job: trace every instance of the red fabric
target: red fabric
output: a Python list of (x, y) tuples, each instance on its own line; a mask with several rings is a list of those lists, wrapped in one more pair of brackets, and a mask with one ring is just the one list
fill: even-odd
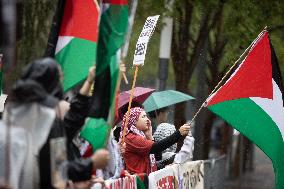
[(87, 158), (91, 157), (93, 154), (93, 150), (91, 145), (88, 145), (87, 149), (82, 156), (82, 157)]
[(128, 4), (128, 0), (103, 0), (103, 3), (109, 3), (115, 5), (127, 5)]
[(216, 93), (208, 102), (207, 106), (209, 106), (225, 101), (237, 99), (241, 98), (258, 97), (272, 99), (273, 97), (272, 75), (271, 54), (270, 44), (268, 34), (269, 33), (265, 32), (256, 43), (249, 53), (246, 58), (243, 62), (231, 77)]
[[(81, 156), (84, 158), (90, 158), (93, 154), (93, 150), (91, 145), (88, 145), (87, 149), (83, 155)], [(95, 176), (96, 174), (96, 169), (93, 169), (92, 174), (93, 175)]]
[(130, 133), (126, 136), (125, 140), (126, 146), (126, 150), (124, 156), (124, 158), (126, 166), (126, 170), (132, 174), (145, 173), (149, 174), (151, 171), (150, 161), (149, 156), (150, 150), (154, 142), (143, 137), (132, 133)]
[(85, 39), (90, 41), (97, 42), (98, 34), (98, 24), (99, 10), (96, 4), (93, 0), (67, 0), (65, 5), (64, 14), (59, 35), (62, 36), (72, 36), (78, 38)]

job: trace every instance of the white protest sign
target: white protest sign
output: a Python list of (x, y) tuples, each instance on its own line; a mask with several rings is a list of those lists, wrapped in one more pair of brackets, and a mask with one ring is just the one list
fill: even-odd
[(190, 161), (192, 162), (187, 162), (183, 164), (180, 165), (179, 170), (179, 188), (182, 189), (203, 189), (204, 187), (204, 165), (203, 161)]
[(175, 176), (174, 169), (172, 166), (168, 166), (160, 170), (150, 173), (149, 178), (149, 189), (174, 189), (178, 187), (178, 184), (177, 179)]
[(151, 16), (147, 18), (139, 37), (137, 42), (136, 45), (134, 56), (133, 65), (144, 65), (144, 63), (147, 47), (149, 40), (153, 33), (157, 23), (159, 16), (160, 15), (155, 15), (157, 16)]

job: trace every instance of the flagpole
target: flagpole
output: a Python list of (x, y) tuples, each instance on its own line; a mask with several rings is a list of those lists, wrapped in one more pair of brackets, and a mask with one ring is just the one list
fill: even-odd
[[(128, 53), (129, 45), (130, 40), (133, 26), (138, 3), (138, 0), (133, 0), (131, 4), (131, 6), (128, 25), (128, 31), (126, 35), (126, 39), (124, 44), (121, 49), (121, 63), (125, 63), (125, 59)], [(126, 73), (122, 73), (123, 78), (126, 84), (128, 84), (129, 83), (125, 74)]]
[(128, 110), (126, 116), (125, 124), (124, 125), (122, 139), (121, 144), (123, 144), (125, 140), (126, 128), (128, 124), (129, 120), (130, 110), (134, 94), (134, 89), (136, 82), (137, 75), (138, 73), (138, 69), (139, 69), (138, 65), (136, 65), (135, 70), (133, 82), (131, 90), (131, 93), (128, 106)]
[(245, 50), (237, 60), (226, 73), (215, 87), (206, 99), (202, 104), (201, 106), (195, 114), (189, 123), (189, 125), (191, 125), (195, 119), (202, 109), (207, 103), (208, 98), (215, 92), (216, 92), (216, 91), (220, 86), (235, 67), (242, 59), (244, 55), (248, 55), (247, 54), (257, 41), (264, 32), (267, 31), (267, 26), (265, 26), (265, 28), (263, 30), (258, 36)]

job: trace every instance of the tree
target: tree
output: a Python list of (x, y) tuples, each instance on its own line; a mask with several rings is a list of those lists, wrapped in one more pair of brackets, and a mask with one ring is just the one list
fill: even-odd
[(47, 45), (47, 41), (52, 21), (53, 16), (57, 5), (57, 0), (25, 0), (23, 1), (18, 1), (17, 10), (17, 44), (16, 48), (17, 54), (17, 60), (16, 58), (17, 63), (12, 75), (9, 79), (15, 81), (20, 73), (22, 67), (28, 63), (36, 58), (39, 58), (43, 56), (45, 49)]

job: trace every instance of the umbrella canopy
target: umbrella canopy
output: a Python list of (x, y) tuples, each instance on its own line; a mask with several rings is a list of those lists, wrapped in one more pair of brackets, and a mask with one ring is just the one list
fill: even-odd
[[(131, 90), (127, 90), (129, 91), (124, 91), (119, 94), (118, 99), (118, 118), (117, 116), (115, 120), (115, 124), (116, 124), (121, 121), (123, 116), (124, 112), (123, 110), (127, 108), (128, 107), (126, 107), (129, 102), (130, 97), (131, 93)], [(133, 104), (138, 103), (142, 104), (155, 90), (156, 89), (140, 87), (135, 87), (134, 89)]]
[[(142, 104), (155, 90), (156, 89), (140, 87), (136, 87), (134, 88), (134, 92), (133, 101), (134, 101), (138, 102)], [(128, 104), (131, 93), (131, 90), (127, 90), (129, 91), (124, 91), (119, 94), (118, 103), (118, 108), (120, 108), (125, 105)]]
[(154, 111), (154, 110), (162, 108), (175, 104), (186, 101), (194, 99), (195, 98), (191, 96), (181, 92), (173, 90), (164, 90), (166, 91), (155, 92), (151, 94), (143, 104), (145, 111), (148, 112)]

